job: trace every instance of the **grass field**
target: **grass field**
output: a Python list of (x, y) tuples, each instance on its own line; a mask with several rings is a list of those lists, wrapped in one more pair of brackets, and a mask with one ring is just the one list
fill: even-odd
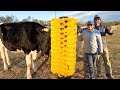
[[(25, 55), (24, 53), (13, 53), (9, 52), (9, 55), (12, 65), (10, 66), (8, 71), (4, 71), (3, 68), (3, 62), (1, 58), (0, 56), (0, 79), (26, 79), (26, 68), (27, 70), (26, 66)], [(117, 30), (115, 30), (113, 35), (111, 36), (107, 35), (107, 40), (110, 57), (110, 59), (112, 66), (113, 71), (113, 75), (116, 79), (120, 79), (120, 25), (119, 27), (118, 25)], [(34, 74), (33, 70), (32, 73), (33, 79), (56, 79), (58, 78), (57, 75), (52, 74), (52, 72), (50, 70), (50, 60), (44, 60), (40, 59), (37, 61), (36, 62), (38, 69)], [(76, 70), (74, 74), (71, 78), (72, 79), (82, 79), (83, 77), (83, 58), (78, 58), (77, 61), (76, 66)], [(104, 79), (106, 78), (105, 75), (104, 62), (103, 64), (102, 71), (103, 75), (104, 76), (99, 79)]]

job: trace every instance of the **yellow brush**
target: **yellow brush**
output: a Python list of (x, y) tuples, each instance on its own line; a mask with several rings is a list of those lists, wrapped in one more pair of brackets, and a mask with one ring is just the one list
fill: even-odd
[(66, 18), (62, 19), (54, 18), (51, 21), (51, 69), (52, 73), (56, 74), (60, 77), (62, 76), (67, 77), (73, 75), (74, 71), (75, 73), (76, 57), (76, 48), (77, 32), (77, 20), (73, 18)]

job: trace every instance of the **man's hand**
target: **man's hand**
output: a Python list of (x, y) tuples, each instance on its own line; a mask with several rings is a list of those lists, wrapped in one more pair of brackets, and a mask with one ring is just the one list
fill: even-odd
[(118, 28), (115, 26), (111, 26), (110, 29), (110, 33), (114, 33), (112, 32)]

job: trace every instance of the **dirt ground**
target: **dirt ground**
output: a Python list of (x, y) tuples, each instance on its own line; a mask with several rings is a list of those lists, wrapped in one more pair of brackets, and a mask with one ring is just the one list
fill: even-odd
[[(26, 69), (27, 69), (26, 67), (25, 54), (21, 52), (17, 53), (15, 53), (9, 52), (9, 55), (11, 63), (12, 63), (10, 67), (9, 65), (9, 69), (8, 71), (4, 71), (3, 68), (3, 61), (0, 56), (0, 79), (26, 79)], [(111, 36), (107, 35), (107, 40), (110, 57), (110, 60), (112, 65), (113, 75), (116, 79), (120, 79), (120, 26), (118, 26), (117, 30), (115, 30), (113, 35)], [(50, 60), (46, 60), (40, 59), (36, 61), (36, 62), (38, 69), (36, 72), (33, 72), (33, 70), (30, 71), (32, 71), (32, 75), (33, 79), (58, 79), (57, 75), (53, 74), (50, 69)], [(69, 78), (71, 79), (83, 79), (84, 75), (83, 70), (83, 59), (81, 54), (80, 57), (77, 58), (76, 63), (76, 70), (72, 77)], [(105, 70), (104, 63), (102, 63), (103, 67), (102, 68), (102, 72), (103, 76), (100, 78), (97, 79), (106, 79), (105, 74)], [(87, 80), (90, 77), (86, 77)]]

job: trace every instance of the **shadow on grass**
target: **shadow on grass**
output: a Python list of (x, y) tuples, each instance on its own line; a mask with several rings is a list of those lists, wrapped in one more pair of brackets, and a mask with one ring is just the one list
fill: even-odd
[(34, 73), (33, 71), (32, 77), (34, 78), (37, 74), (37, 71), (41, 69), (43, 66), (44, 65), (45, 65), (48, 60), (48, 59), (49, 58), (45, 59), (42, 63), (37, 69)]

